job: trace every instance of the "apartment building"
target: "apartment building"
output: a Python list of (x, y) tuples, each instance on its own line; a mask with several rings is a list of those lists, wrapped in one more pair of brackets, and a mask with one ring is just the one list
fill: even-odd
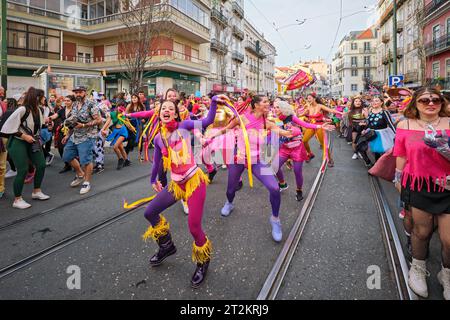
[(275, 66), (276, 48), (272, 45), (264, 38), (264, 34), (256, 29), (255, 26), (246, 19), (245, 18), (244, 23), (245, 43), (244, 41), (245, 51), (244, 76), (243, 87), (251, 91), (261, 94), (267, 94), (271, 95), (275, 93)]
[(244, 35), (243, 21), (245, 12), (243, 0), (226, 0), (224, 1), (213, 1), (211, 12), (211, 27), (210, 34), (211, 38), (210, 51), (210, 57), (211, 65), (210, 74), (208, 78), (208, 91), (235, 93), (241, 92), (243, 85), (243, 74), (242, 65), (244, 61), (243, 45)]
[[(126, 67), (120, 61), (125, 52), (124, 39), (120, 35), (125, 28), (120, 18), (127, 12), (127, 0), (7, 0), (8, 61), (8, 96), (22, 92), (31, 85), (45, 89), (47, 93), (68, 94), (74, 86), (85, 85), (91, 90), (105, 91), (110, 96), (119, 91), (129, 91), (129, 84), (123, 73)], [(154, 55), (151, 61), (146, 67), (147, 71), (144, 76), (145, 88), (150, 96), (161, 93), (172, 87), (190, 94), (199, 91), (205, 93), (207, 89), (207, 78), (210, 70), (209, 59), (211, 0), (161, 0), (162, 10), (170, 15), (171, 32), (170, 36), (155, 39)]]
[(426, 60), (425, 78), (427, 83), (440, 86), (443, 89), (450, 90), (450, 1), (442, 0), (425, 0), (425, 6), (420, 17), (422, 20), (424, 45)]
[(290, 67), (295, 70), (301, 69), (310, 74), (314, 76), (316, 80), (314, 84), (307, 88), (303, 90), (305, 94), (313, 92), (320, 96), (329, 96), (331, 93), (331, 84), (329, 78), (329, 70), (330, 66), (320, 57), (317, 59), (308, 61), (300, 62)]
[(348, 96), (347, 97), (356, 95), (367, 90), (370, 83), (374, 81), (377, 68), (376, 43), (377, 45), (377, 32), (375, 28), (368, 28), (370, 29), (359, 31), (353, 31), (343, 38), (339, 45), (338, 51), (335, 55), (332, 62), (332, 73), (331, 94), (336, 97)]
[(377, 69), (377, 80), (381, 83), (387, 83), (389, 76), (393, 74), (394, 51), (393, 50), (393, 37), (397, 37), (397, 73), (405, 76), (405, 85), (412, 88), (422, 85), (422, 81), (424, 74), (424, 55), (422, 43), (422, 35), (420, 21), (420, 13), (423, 8), (423, 0), (397, 0), (397, 31), (395, 35), (393, 29), (393, 0), (383, 0), (379, 1), (377, 10), (380, 17), (378, 24), (377, 57), (378, 64)]

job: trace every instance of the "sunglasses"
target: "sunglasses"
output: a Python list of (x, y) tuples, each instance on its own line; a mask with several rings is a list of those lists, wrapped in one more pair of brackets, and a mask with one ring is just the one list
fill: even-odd
[(441, 104), (442, 102), (443, 101), (439, 98), (431, 98), (433, 99), (427, 98), (423, 98), (418, 100), (416, 100), (420, 103), (425, 105), (429, 105), (430, 103), (431, 101), (433, 105)]

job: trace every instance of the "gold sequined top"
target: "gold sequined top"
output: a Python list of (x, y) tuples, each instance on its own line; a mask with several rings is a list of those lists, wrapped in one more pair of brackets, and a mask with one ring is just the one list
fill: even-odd
[(234, 113), (228, 108), (224, 108), (223, 106), (218, 106), (217, 112), (216, 115), (212, 128), (222, 128), (227, 126), (232, 118), (234, 117)]

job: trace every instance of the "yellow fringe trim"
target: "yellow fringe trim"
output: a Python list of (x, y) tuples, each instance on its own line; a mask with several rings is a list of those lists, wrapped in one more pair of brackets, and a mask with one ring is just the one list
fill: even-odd
[(170, 182), (168, 187), (168, 191), (172, 193), (176, 200), (182, 200), (187, 201), (201, 184), (201, 183), (205, 183), (207, 186), (210, 182), (208, 176), (199, 168), (194, 175), (189, 179), (185, 185), (185, 192), (176, 182), (172, 181)]
[(124, 209), (133, 209), (138, 207), (142, 205), (143, 204), (150, 202), (157, 196), (155, 195), (150, 197), (141, 199), (130, 204), (125, 200), (124, 201), (124, 206), (123, 204)]
[(194, 241), (193, 245), (192, 258), (193, 262), (202, 264), (207, 262), (211, 260), (212, 246), (212, 244), (208, 238), (207, 241), (202, 247), (198, 247), (195, 243)]
[(156, 241), (161, 237), (167, 235), (170, 229), (170, 225), (167, 221), (164, 216), (160, 215), (160, 221), (157, 226), (153, 227), (151, 225), (142, 237), (144, 241), (146, 241), (151, 238)]

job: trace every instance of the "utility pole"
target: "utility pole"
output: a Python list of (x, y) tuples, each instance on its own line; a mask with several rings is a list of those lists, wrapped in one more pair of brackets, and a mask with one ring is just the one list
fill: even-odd
[(1, 85), (5, 88), (3, 89), (7, 90), (7, 15), (6, 11), (7, 5), (7, 1), (5, 0), (1, 0), (1, 54), (0, 52), (1, 60)]
[(261, 48), (259, 40), (257, 40), (256, 43), (257, 61), (257, 94), (259, 94), (260, 88), (260, 59), (259, 55), (261, 50)]
[(393, 0), (393, 75), (397, 75), (398, 70), (397, 69), (397, 0)]

